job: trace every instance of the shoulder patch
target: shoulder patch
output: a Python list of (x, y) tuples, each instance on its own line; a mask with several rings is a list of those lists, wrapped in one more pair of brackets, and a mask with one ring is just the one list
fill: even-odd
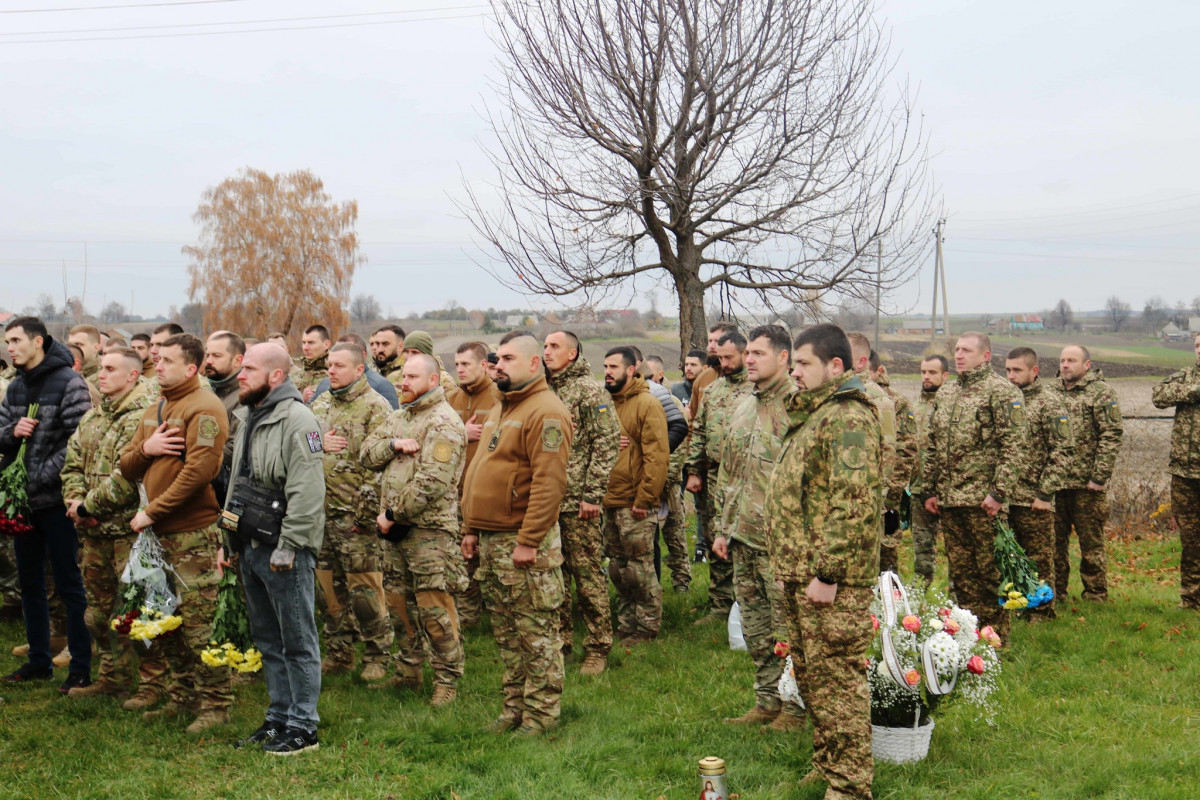
[(210, 447), (214, 446), (216, 437), (219, 435), (219, 425), (216, 418), (210, 415), (202, 415), (198, 417), (197, 437), (196, 445)]
[(843, 432), (839, 441), (839, 458), (842, 466), (850, 470), (858, 470), (863, 468), (867, 465), (866, 442), (866, 435), (864, 431), (855, 430)]
[(607, 404), (601, 403), (596, 408), (598, 414), (603, 414), (608, 412), (609, 408)]
[(1121, 414), (1118, 403), (1114, 401), (1108, 407), (1108, 415), (1111, 422), (1116, 423), (1121, 423)]
[(1009, 415), (1011, 424), (1015, 426), (1023, 424), (1025, 415), (1023, 402), (1019, 400), (1014, 400), (1010, 402), (1011, 410)]
[(451, 459), (453, 455), (453, 448), (448, 441), (443, 439), (437, 441), (432, 448), (432, 457), (437, 461), (441, 463), (448, 463)]
[(543, 422), (541, 437), (543, 452), (558, 452), (564, 440), (561, 420), (548, 419)]
[(1061, 415), (1056, 418), (1054, 424), (1055, 432), (1060, 438), (1067, 439), (1070, 435), (1070, 431), (1069, 418), (1065, 415)]
[(323, 451), (323, 446), (320, 431), (312, 431), (305, 434), (307, 445), (312, 453), (319, 453)]

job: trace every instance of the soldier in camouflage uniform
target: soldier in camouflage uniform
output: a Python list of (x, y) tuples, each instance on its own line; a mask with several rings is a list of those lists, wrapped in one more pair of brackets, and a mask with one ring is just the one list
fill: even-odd
[(603, 524), (601, 502), (607, 492), (609, 477), (619, 453), (620, 425), (608, 399), (592, 375), (590, 365), (581, 354), (577, 336), (567, 331), (555, 331), (546, 337), (543, 352), (550, 388), (568, 410), (574, 435), (572, 448), (567, 467), (567, 486), (559, 514), (559, 525), (562, 539), (564, 583), (567, 590), (560, 617), (565, 652), (569, 652), (574, 631), (570, 585), (573, 579), (579, 597), (578, 604), (586, 629), (581, 674), (596, 675), (604, 671), (613, 639), (607, 577), (603, 565)]
[(702, 618), (702, 622), (712, 617), (727, 617), (734, 601), (732, 582), (732, 564), (726, 560), (712, 557), (711, 542), (722, 533), (716, 516), (715, 495), (720, 490), (718, 483), (721, 447), (728, 417), (734, 405), (752, 392), (753, 386), (746, 379), (744, 363), (745, 338), (735, 331), (727, 331), (718, 338), (717, 349), (723, 375), (707, 387), (694, 414), (684, 471), (687, 477), (685, 488), (704, 500), (697, 513), (703, 517), (703, 528), (710, 544), (709, 564), (710, 580), (709, 593), (710, 617)]
[(874, 633), (868, 611), (877, 574), (883, 485), (880, 477), (882, 436), (876, 412), (858, 377), (845, 367), (852, 359), (849, 341), (836, 325), (818, 325), (803, 331), (795, 341), (793, 374), (801, 390), (785, 400), (790, 423), (780, 458), (767, 489), (765, 508), (766, 538), (773, 575), (783, 584), (790, 645), (798, 687), (814, 726), (812, 769), (802, 782), (828, 781), (827, 798), (870, 798), (873, 775), (869, 699), (865, 654)]
[(303, 356), (293, 360), (295, 368), (289, 376), (296, 387), (301, 393), (305, 403), (310, 402), (318, 384), (327, 377), (327, 357), (332, 345), (332, 340), (328, 329), (322, 325), (311, 325), (304, 331), (301, 347)]
[(1080, 573), (1083, 600), (1107, 601), (1107, 562), (1103, 530), (1109, 514), (1106, 487), (1112, 475), (1123, 436), (1122, 417), (1116, 393), (1105, 383), (1100, 369), (1093, 369), (1086, 348), (1073, 344), (1064, 348), (1060, 356), (1060, 381), (1053, 386), (1062, 394), (1069, 417), (1074, 447), (1063, 489), (1056, 495), (1055, 548), (1055, 592), (1057, 597), (1066, 599), (1070, 574), (1069, 543), (1072, 527), (1078, 537), (1081, 552)]
[(755, 668), (755, 706), (743, 716), (724, 720), (729, 724), (766, 724), (774, 730), (786, 731), (803, 725), (803, 710), (793, 702), (782, 704), (777, 690), (783, 662), (774, 652), (774, 643), (787, 640), (785, 601), (772, 573), (765, 535), (763, 511), (767, 489), (789, 425), (786, 402), (795, 389), (789, 376), (791, 343), (784, 328), (772, 325), (756, 328), (749, 333), (746, 354), (747, 380), (754, 384), (753, 395), (741, 399), (732, 412), (722, 445), (718, 485), (722, 488), (717, 504), (722, 534), (714, 540), (713, 548), (718, 557), (732, 561), (735, 596), (741, 612), (742, 631)]
[[(139, 495), (137, 486), (124, 478), (119, 469), (120, 453), (132, 439), (151, 400), (140, 380), (141, 359), (134, 350), (118, 349), (101, 356), (98, 383), (103, 403), (87, 412), (68, 442), (62, 477), (67, 512), (80, 534), (82, 572), (89, 605), (84, 618), (100, 652), (97, 680), (89, 686), (71, 688), (69, 697), (122, 694), (133, 689), (133, 644), (110, 629), (110, 620), (122, 603), (120, 577), (136, 537), (128, 525), (137, 510)], [(158, 649), (139, 649), (140, 692), (152, 703), (165, 693), (166, 666)]]
[(379, 478), (360, 463), (367, 437), (381, 427), (392, 412), (389, 403), (367, 385), (363, 352), (355, 344), (336, 344), (328, 355), (330, 390), (317, 396), (310, 409), (323, 427), (323, 466), (326, 490), (325, 507), (325, 533), (314, 574), (319, 589), (318, 602), (324, 611), (326, 654), (322, 662), (322, 673), (331, 674), (354, 668), (354, 632), (365, 643), (362, 679), (369, 682), (386, 678), (393, 633), (384, 591), (382, 547), (374, 529), (379, 503)]
[(404, 356), (402, 352), (405, 336), (403, 329), (393, 324), (389, 324), (381, 327), (372, 334), (369, 344), (373, 362), (379, 374), (387, 378), (396, 388), (399, 393), (403, 378), (402, 369), (404, 362)]
[[(1041, 580), (1054, 587), (1054, 496), (1065, 481), (1073, 446), (1067, 411), (1060, 395), (1040, 381), (1036, 353), (1030, 348), (1021, 347), (1010, 351), (1006, 360), (1006, 370), (1009, 381), (1023, 392), (1026, 429), (1020, 459), (1019, 478), (1009, 502), (1009, 517), (1016, 539), (1035, 564)], [(1056, 617), (1053, 601), (1026, 612), (1030, 622)]]
[(457, 382), (447, 373), (441, 360), (434, 352), (434, 343), (431, 335), (424, 331), (413, 331), (405, 337), (402, 355), (405, 359), (414, 355), (423, 354), (433, 358), (439, 369), (439, 383), (447, 394), (457, 388)]
[(960, 604), (975, 613), (982, 625), (991, 625), (1006, 639), (1010, 614), (998, 605), (999, 571), (994, 555), (995, 519), (1016, 489), (1024, 444), (1024, 400), (1018, 389), (991, 370), (991, 341), (984, 333), (964, 332), (955, 345), (955, 359), (958, 375), (956, 382), (942, 387), (935, 401), (920, 491), (927, 512), (940, 515), (948, 554), (950, 574)]
[[(928, 442), (928, 433), (935, 401), (939, 391), (949, 376), (948, 363), (944, 357), (936, 354), (924, 357), (920, 366), (922, 385), (916, 410), (918, 457), (916, 468), (910, 479), (910, 487), (918, 487), (921, 482), (924, 455)], [(925, 509), (919, 497), (914, 494), (911, 504), (911, 524), (914, 554), (914, 573), (925, 581), (926, 585), (932, 584), (936, 565), (937, 538), (940, 527), (938, 517)]]
[[(873, 353), (869, 339), (864, 334), (852, 332), (847, 335), (851, 344), (855, 372), (863, 386), (865, 392), (876, 407), (878, 413), (883, 434), (883, 458), (882, 465), (885, 490), (882, 500), (884, 504), (884, 527), (881, 539), (880, 569), (896, 571), (898, 567), (897, 552), (901, 539), (897, 510), (901, 496), (907, 485), (912, 466), (916, 461), (915, 449), (902, 453), (899, 449), (897, 408), (895, 402), (872, 378), (870, 358)], [(915, 448), (915, 429), (908, 440), (908, 447)]]
[(1198, 363), (1174, 374), (1153, 389), (1152, 399), (1156, 408), (1176, 407), (1172, 431), (1169, 470), (1171, 477), (1171, 498), (1172, 510), (1178, 525), (1181, 544), (1180, 577), (1181, 608), (1200, 609), (1200, 332), (1193, 337)]
[[(689, 591), (691, 579), (686, 512), (684, 507), (682, 482), (683, 468), (687, 455), (686, 441), (671, 452), (667, 480), (661, 501), (666, 506), (666, 518), (660, 515), (659, 524), (667, 550), (667, 566), (671, 574), (672, 588), (676, 593), (685, 593)], [(672, 395), (673, 401), (682, 413), (686, 413), (686, 408), (680, 399)]]
[[(439, 386), (437, 361), (424, 354), (406, 358), (401, 389), (402, 407), (369, 437), (363, 448), (363, 465), (384, 472), (378, 527), (388, 539), (395, 573), (388, 576), (392, 585), (403, 587), (406, 608), (429, 640), (435, 685), (431, 705), (436, 708), (454, 702), (465, 659), (451, 585), (458, 574), (452, 563), (462, 557), (456, 553), (455, 529), (459, 526), (459, 484), (464, 470), (467, 441), (465, 426)], [(400, 647), (396, 685), (419, 684), (424, 658), (415, 628)]]

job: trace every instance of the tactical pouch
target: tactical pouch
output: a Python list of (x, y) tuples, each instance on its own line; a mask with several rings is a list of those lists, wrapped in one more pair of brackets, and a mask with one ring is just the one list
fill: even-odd
[(253, 539), (270, 546), (276, 545), (281, 534), (282, 522), (287, 510), (286, 496), (282, 493), (258, 487), (248, 480), (240, 480), (236, 484), (228, 504), (222, 515), (220, 523), (222, 528), (235, 532), (242, 540)]

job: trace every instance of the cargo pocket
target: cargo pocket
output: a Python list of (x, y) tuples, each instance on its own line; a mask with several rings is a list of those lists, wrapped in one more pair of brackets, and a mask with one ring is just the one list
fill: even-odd
[(530, 596), (531, 605), (534, 610), (549, 611), (559, 608), (564, 601), (564, 591), (562, 575), (560, 567), (549, 570), (525, 570)]

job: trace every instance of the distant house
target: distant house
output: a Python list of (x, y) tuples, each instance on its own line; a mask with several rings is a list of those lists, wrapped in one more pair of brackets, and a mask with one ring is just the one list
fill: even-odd
[(1169, 322), (1160, 330), (1160, 338), (1164, 341), (1169, 341), (1184, 340), (1190, 337), (1189, 332), (1180, 328), (1173, 322)]
[(1020, 314), (1018, 315), (1012, 315), (1009, 320), (1009, 326), (1011, 330), (1037, 330), (1039, 331), (1044, 329), (1044, 321), (1042, 316), (1038, 314)]
[(1195, 317), (1190, 317), (1188, 324), (1188, 330), (1192, 333), (1200, 333), (1200, 316)]
[(15, 313), (9, 312), (0, 312), (0, 325), (5, 325), (17, 316)]
[(504, 322), (504, 327), (511, 329), (515, 329), (524, 327), (529, 316), (517, 314), (518, 315), (506, 315)]
[[(907, 319), (903, 320), (901, 327), (897, 332), (902, 334), (919, 335), (931, 335), (931, 319)], [(936, 333), (939, 335), (944, 334), (944, 326), (939, 323)]]

